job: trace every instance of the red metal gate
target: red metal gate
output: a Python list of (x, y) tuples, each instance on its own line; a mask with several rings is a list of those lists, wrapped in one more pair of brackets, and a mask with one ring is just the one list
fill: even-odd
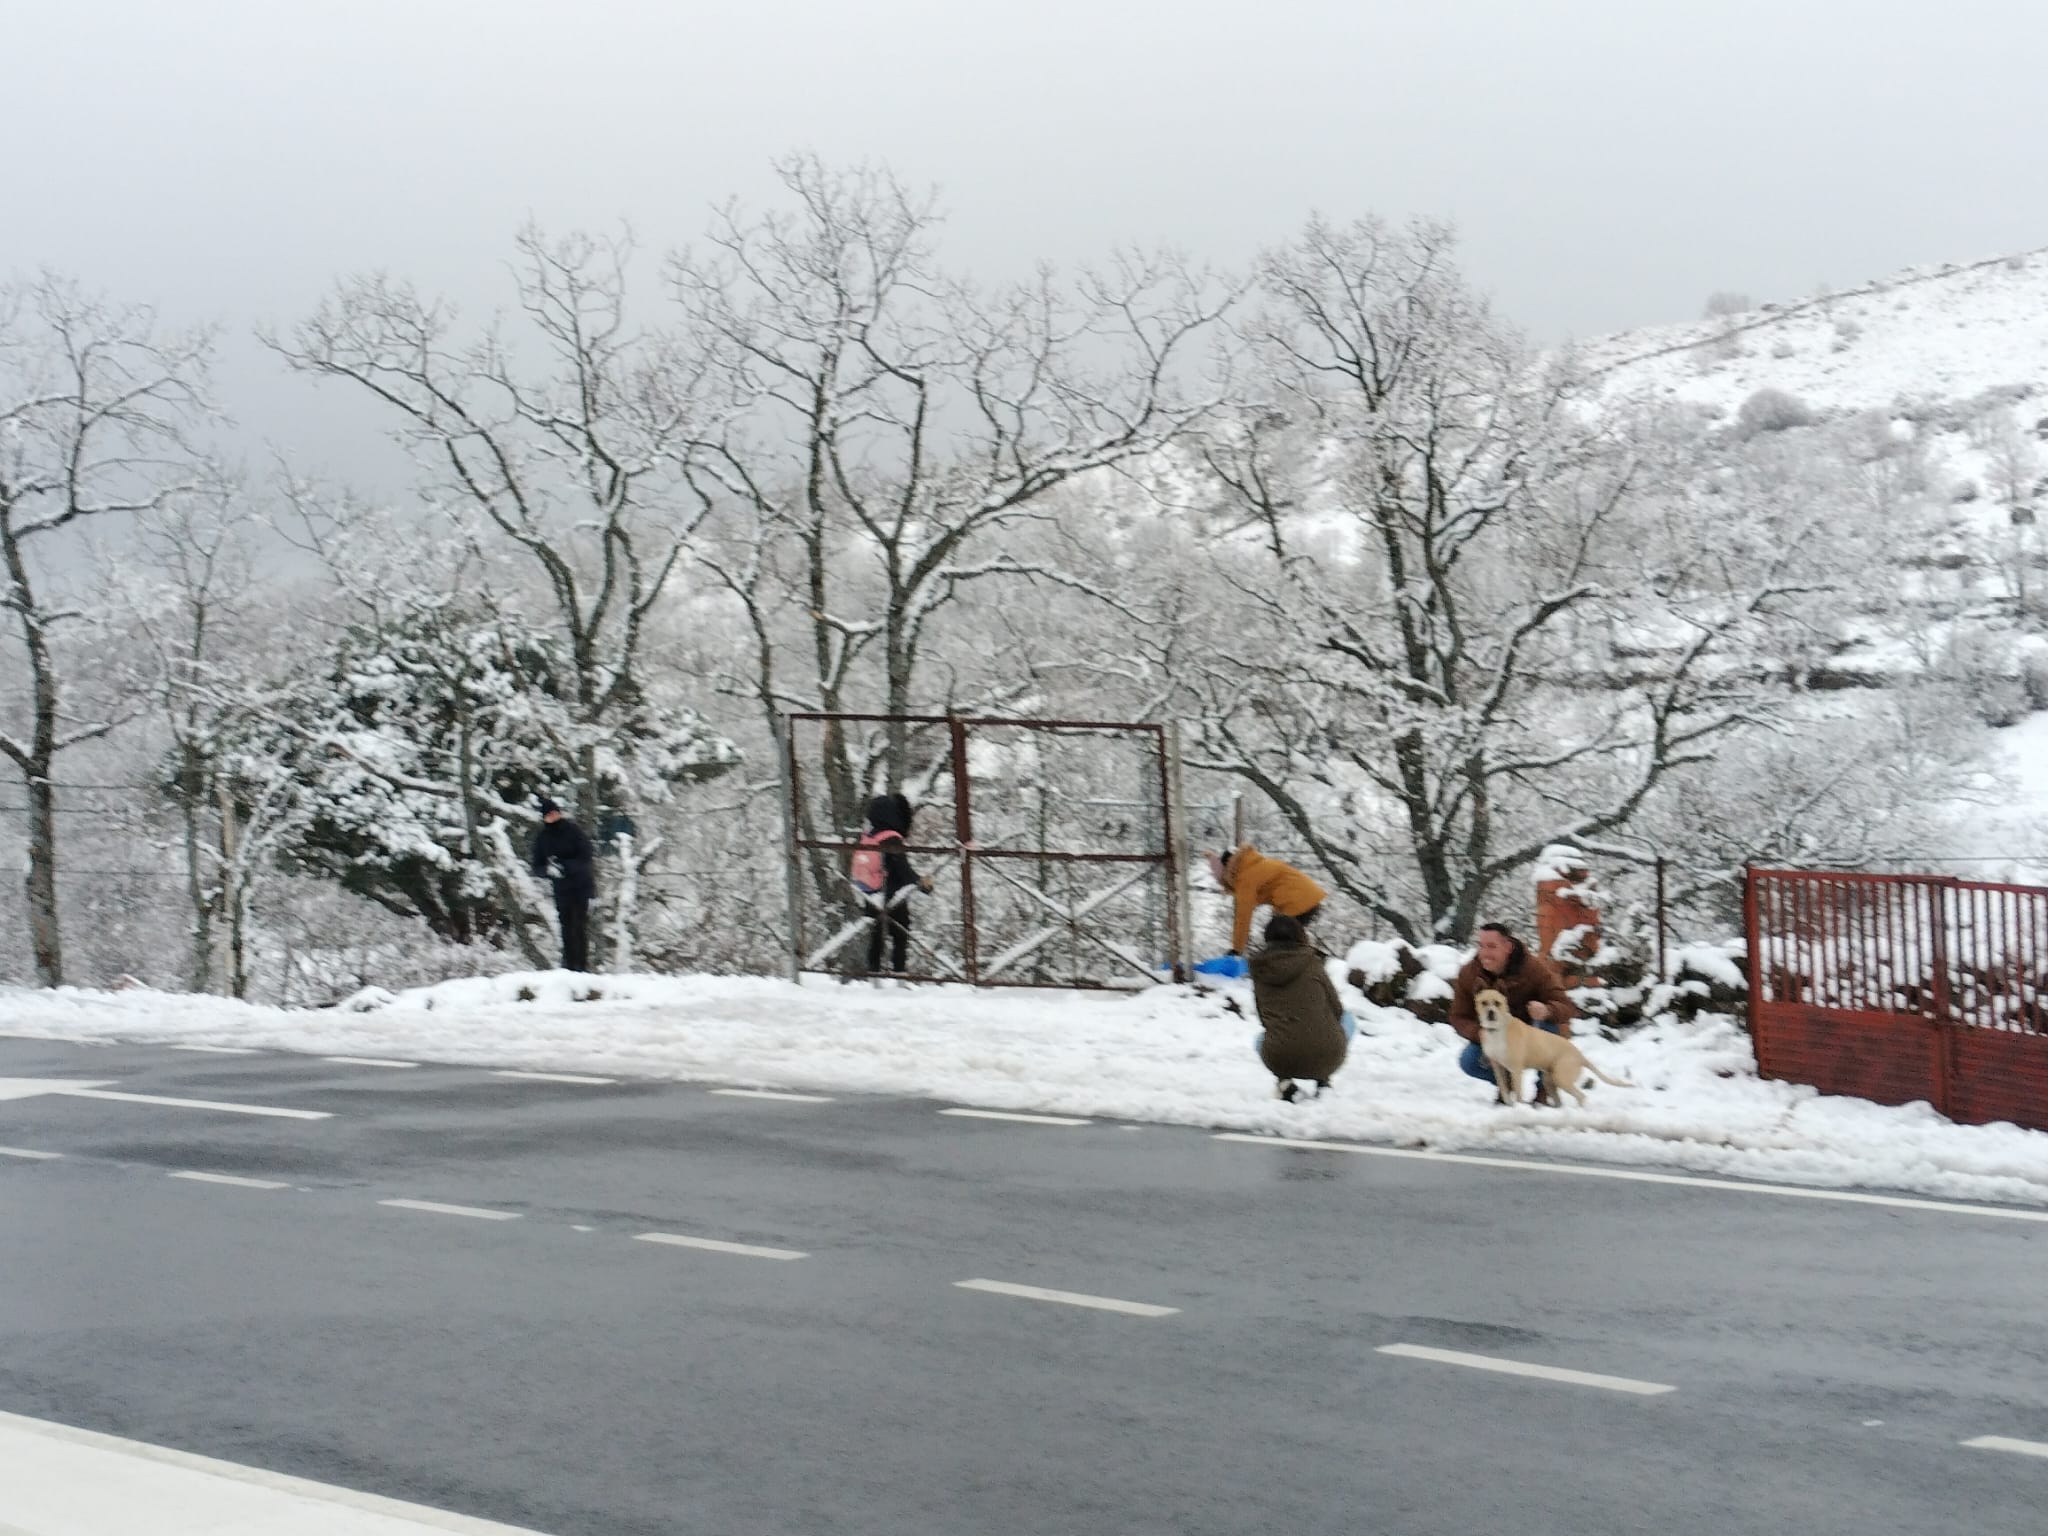
[(1752, 1034), (1761, 1075), (1888, 1103), (1924, 1100), (1960, 1123), (2008, 1122), (2048, 1130), (2048, 888), (1960, 881), (1948, 877), (1749, 869), (1745, 899)]

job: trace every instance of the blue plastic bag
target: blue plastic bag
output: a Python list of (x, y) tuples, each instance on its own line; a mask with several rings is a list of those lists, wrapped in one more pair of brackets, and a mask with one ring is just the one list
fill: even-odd
[(1231, 978), (1242, 978), (1248, 975), (1248, 962), (1242, 955), (1225, 955), (1196, 963), (1194, 970), (1199, 974)]

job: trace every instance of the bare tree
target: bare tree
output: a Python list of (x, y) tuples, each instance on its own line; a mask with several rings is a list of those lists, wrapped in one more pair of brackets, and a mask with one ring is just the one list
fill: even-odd
[(177, 497), (141, 521), (138, 544), (148, 563), (122, 572), (156, 668), (158, 712), (169, 743), (162, 774), (179, 819), (180, 849), (189, 917), (187, 987), (194, 991), (213, 991), (218, 970), (230, 996), (246, 997), (249, 982), (248, 919), (251, 890), (262, 868), (261, 852), (283, 797), (281, 783), (268, 784), (255, 805), (241, 804), (233, 773), (233, 718), (221, 700), (232, 671), (275, 652), (254, 643), (257, 520), (246, 501), (224, 485), (205, 494)]
[[(1342, 890), (1408, 939), (1466, 937), (1494, 883), (1555, 840), (1575, 841), (1625, 824), (1667, 773), (1702, 757), (1756, 708), (1754, 696), (1706, 663), (1786, 593), (1804, 540), (1793, 531), (1752, 549), (1732, 525), (1699, 547), (1676, 475), (1660, 474), (1654, 450), (1616, 428), (1627, 414), (1584, 410), (1569, 371), (1535, 360), (1459, 278), (1447, 228), (1423, 223), (1399, 232), (1371, 219), (1342, 229), (1318, 222), (1260, 263), (1267, 308), (1247, 338), (1268, 360), (1266, 407), (1210, 434), (1206, 457), (1222, 508), (1245, 530), (1230, 556), (1245, 612), (1229, 647), (1189, 674), (1201, 721), (1195, 766), (1231, 771), (1261, 789)], [(1645, 551), (1695, 545), (1689, 567), (1659, 571)]]
[[(1150, 453), (1207, 407), (1192, 355), (1232, 295), (1174, 258), (1128, 255), (1064, 281), (1049, 270), (1003, 291), (983, 292), (941, 270), (935, 245), (940, 221), (932, 203), (881, 170), (834, 171), (813, 158), (791, 158), (776, 168), (795, 208), (750, 219), (735, 207), (720, 214), (704, 252), (679, 254), (669, 272), (694, 340), (732, 382), (737, 410), (691, 462), (704, 502), (725, 512), (723, 552), (712, 563), (746, 616), (755, 660), (745, 685), (771, 723), (786, 708), (909, 715), (922, 701), (928, 648), (960, 593), (1001, 578), (1086, 586), (1087, 576), (992, 546), (1001, 530), (1048, 513), (1051, 491)], [(914, 775), (911, 733), (897, 725), (869, 740), (832, 728), (823, 745), (828, 814), (841, 829), (854, 825), (864, 792)]]
[(629, 317), (630, 236), (551, 239), (530, 228), (517, 239), (518, 337), (507, 337), (496, 324), (472, 342), (457, 339), (454, 309), (381, 276), (351, 280), (287, 339), (267, 339), (294, 369), (350, 382), (390, 407), (426, 478), (426, 488), (488, 565), (507, 549), (523, 561), (572, 668), (574, 806), (595, 836), (635, 807), (636, 784), (608, 770), (617, 736), (645, 707), (648, 694), (643, 665), (649, 623), (686, 554), (705, 506), (685, 481), (686, 454), (715, 427), (706, 420), (708, 371), (669, 336), (632, 326)]
[(2029, 581), (2030, 570), (2038, 558), (2034, 493), (2042, 463), (2034, 438), (2020, 426), (2010, 409), (2000, 404), (1972, 424), (1972, 442), (1988, 457), (1992, 490), (2006, 510), (2007, 532), (2004, 559), (1996, 559), (2023, 623), (2032, 621), (2034, 604)]
[(118, 712), (81, 716), (70, 710), (58, 643), (61, 631), (88, 616), (63, 598), (57, 564), (39, 555), (62, 530), (94, 520), (151, 511), (207, 478), (189, 433), (203, 416), (211, 338), (206, 332), (173, 333), (161, 328), (151, 310), (114, 304), (47, 274), (30, 282), (0, 287), (0, 558), (6, 570), (0, 608), (10, 615), (27, 669), (28, 718), (0, 731), (0, 750), (22, 776), (28, 803), (29, 856), (26, 889), (33, 957), (41, 985), (62, 985), (64, 970), (58, 903), (57, 787), (52, 774), (59, 754), (116, 728)]

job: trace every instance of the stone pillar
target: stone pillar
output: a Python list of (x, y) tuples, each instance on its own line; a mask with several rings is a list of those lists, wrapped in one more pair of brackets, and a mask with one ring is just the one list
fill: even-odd
[(1568, 985), (1598, 985), (1598, 979), (1586, 970), (1600, 950), (1602, 937), (1600, 907), (1601, 896), (1584, 856), (1575, 848), (1559, 844), (1545, 848), (1534, 869), (1538, 951), (1556, 964)]

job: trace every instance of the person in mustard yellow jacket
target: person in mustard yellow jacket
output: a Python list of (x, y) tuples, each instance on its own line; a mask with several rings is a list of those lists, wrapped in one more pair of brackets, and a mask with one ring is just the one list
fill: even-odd
[(1314, 919), (1327, 893), (1309, 877), (1288, 864), (1260, 853), (1253, 845), (1245, 844), (1233, 852), (1209, 855), (1209, 866), (1221, 885), (1233, 894), (1235, 909), (1231, 954), (1242, 954), (1247, 945), (1254, 914), (1259, 906), (1266, 906), (1305, 925)]

